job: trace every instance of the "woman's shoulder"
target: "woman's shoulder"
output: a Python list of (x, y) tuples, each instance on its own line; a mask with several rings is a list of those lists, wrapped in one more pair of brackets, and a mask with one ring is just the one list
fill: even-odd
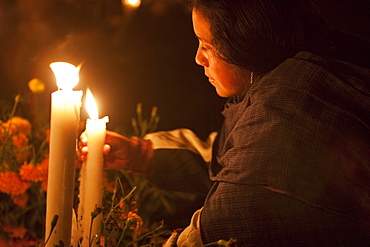
[(370, 69), (366, 68), (340, 60), (327, 57), (307, 52), (300, 52), (292, 58), (288, 59), (276, 68), (264, 76), (253, 85), (250, 92), (250, 100), (256, 102), (261, 102), (265, 104), (273, 102), (286, 102), (294, 97), (295, 104), (299, 105), (299, 102), (319, 102), (324, 106), (330, 108), (334, 111), (339, 111), (345, 114), (351, 113), (355, 115), (364, 122), (370, 123), (369, 113), (370, 101)]
[(335, 58), (330, 56), (320, 55), (306, 51), (302, 51), (297, 53), (294, 57), (288, 59), (271, 71), (260, 78), (257, 84), (261, 87), (290, 87), (299, 90), (305, 90), (314, 86), (325, 86), (326, 84), (334, 86), (347, 86), (351, 85), (356, 88), (360, 88), (360, 90), (370, 94), (370, 84), (367, 82), (370, 81), (370, 69), (365, 67)]

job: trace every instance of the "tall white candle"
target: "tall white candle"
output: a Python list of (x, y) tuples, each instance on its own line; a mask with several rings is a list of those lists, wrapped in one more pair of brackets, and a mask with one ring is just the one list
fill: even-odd
[(108, 116), (101, 119), (98, 118), (98, 113), (97, 106), (90, 90), (87, 90), (86, 95), (86, 107), (90, 118), (87, 119), (86, 128), (86, 133), (88, 141), (87, 145), (88, 151), (87, 161), (82, 165), (80, 177), (80, 203), (78, 213), (79, 214), (78, 218), (79, 222), (78, 225), (80, 233), (81, 247), (96, 246), (96, 237), (100, 238), (102, 215), (100, 214), (92, 220), (91, 213), (98, 208), (102, 207), (103, 177), (103, 146), (105, 142), (106, 130), (106, 124), (108, 121)]
[[(50, 127), (50, 143), (49, 160), (48, 181), (45, 230), (45, 240), (50, 236), (46, 245), (52, 247), (57, 245), (59, 246), (62, 241), (64, 246), (70, 246), (71, 240), (72, 210), (73, 205), (75, 174), (76, 148), (77, 133), (80, 114), (82, 91), (74, 91), (72, 90), (77, 84), (79, 80), (79, 68), (67, 63), (59, 62), (50, 65), (56, 77), (58, 87), (60, 90), (53, 92), (51, 98), (52, 101)], [(55, 216), (59, 217), (57, 223), (53, 229), (51, 224)]]

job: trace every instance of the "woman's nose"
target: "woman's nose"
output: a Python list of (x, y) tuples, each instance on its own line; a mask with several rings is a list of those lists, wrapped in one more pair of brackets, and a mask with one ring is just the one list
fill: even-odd
[(198, 48), (195, 58), (195, 62), (199, 65), (204, 67), (208, 67), (208, 60), (204, 55), (202, 51)]

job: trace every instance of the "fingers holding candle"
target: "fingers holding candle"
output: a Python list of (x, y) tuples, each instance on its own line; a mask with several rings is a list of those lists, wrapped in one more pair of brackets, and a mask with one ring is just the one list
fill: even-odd
[[(87, 159), (88, 150), (87, 143), (87, 137), (85, 132), (83, 132), (80, 136), (78, 146), (77, 154), (78, 160), (77, 167), (80, 167), (82, 162), (85, 162)], [(111, 148), (109, 144), (104, 144), (103, 149), (103, 154), (107, 155), (110, 151)]]
[[(136, 172), (145, 173), (147, 169), (154, 154), (151, 141), (147, 140), (140, 139), (136, 137), (129, 139), (115, 132), (111, 131), (107, 131), (106, 135), (105, 142), (103, 149), (104, 157), (104, 168), (110, 169), (123, 168), (132, 171)], [(88, 153), (87, 143), (88, 141), (86, 134), (82, 133), (80, 137), (78, 155), (80, 162), (86, 161)]]
[(81, 168), (83, 162), (86, 162), (87, 158), (88, 149), (87, 146), (87, 137), (85, 132), (83, 132), (80, 136), (79, 138), (78, 147), (76, 154), (77, 158), (76, 163), (76, 168)]

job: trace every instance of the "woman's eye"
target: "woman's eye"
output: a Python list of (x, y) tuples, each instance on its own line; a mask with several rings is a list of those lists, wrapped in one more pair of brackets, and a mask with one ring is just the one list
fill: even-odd
[(199, 45), (200, 49), (205, 51), (210, 50), (210, 46), (205, 44), (201, 44), (204, 42), (199, 42)]
[(211, 49), (210, 48), (209, 46), (208, 46), (201, 46), (201, 49), (206, 51)]

